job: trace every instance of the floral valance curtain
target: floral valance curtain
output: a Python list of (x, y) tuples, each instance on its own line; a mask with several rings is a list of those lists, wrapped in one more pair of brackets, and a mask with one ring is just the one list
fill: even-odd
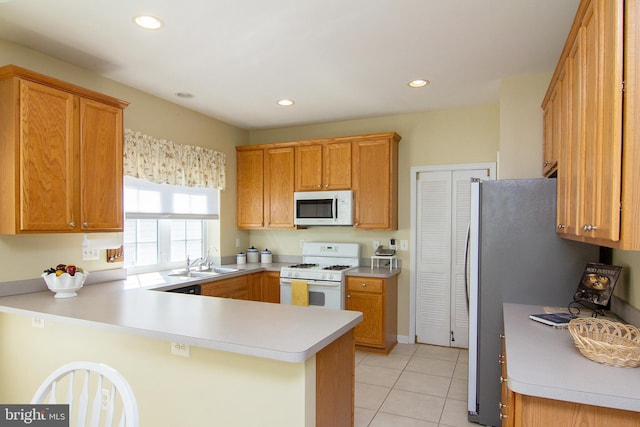
[(177, 185), (189, 187), (205, 187), (224, 190), (226, 182), (225, 177), (226, 154), (196, 146), (184, 145), (146, 135), (130, 129), (125, 129), (124, 156), (124, 174), (156, 183)]

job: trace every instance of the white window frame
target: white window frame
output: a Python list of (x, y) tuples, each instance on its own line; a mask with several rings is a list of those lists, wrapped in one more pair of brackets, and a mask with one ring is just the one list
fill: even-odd
[[(219, 203), (220, 195), (218, 189), (214, 196), (211, 189), (175, 187), (162, 184), (155, 184), (138, 179), (126, 176), (124, 185), (126, 190), (127, 184), (132, 188), (138, 190), (146, 190), (157, 192), (160, 196), (160, 205), (154, 207), (157, 212), (125, 212), (125, 228), (128, 220), (143, 220), (148, 219), (157, 221), (157, 264), (127, 266), (127, 274), (138, 274), (186, 267), (186, 260), (171, 261), (171, 220), (197, 220), (202, 222), (202, 236), (200, 252), (202, 258), (207, 256), (209, 224), (211, 220), (218, 219)], [(174, 195), (180, 193), (200, 197), (205, 194), (208, 200), (206, 212), (200, 212), (196, 214), (180, 210), (186, 207), (184, 203), (178, 206), (174, 206)], [(198, 256), (191, 256), (192, 262)], [(134, 209), (140, 205), (136, 201)], [(127, 258), (125, 252), (125, 263)], [(144, 206), (140, 206), (144, 210)]]

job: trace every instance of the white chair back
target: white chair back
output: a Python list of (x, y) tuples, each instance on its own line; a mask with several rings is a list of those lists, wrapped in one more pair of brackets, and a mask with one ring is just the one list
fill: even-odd
[(123, 376), (113, 368), (101, 363), (80, 361), (67, 364), (59, 368), (49, 375), (40, 386), (32, 399), (31, 404), (54, 404), (61, 403), (70, 405), (71, 426), (81, 427), (115, 426), (114, 421), (118, 418), (118, 427), (139, 427), (139, 418), (137, 404), (132, 388)]

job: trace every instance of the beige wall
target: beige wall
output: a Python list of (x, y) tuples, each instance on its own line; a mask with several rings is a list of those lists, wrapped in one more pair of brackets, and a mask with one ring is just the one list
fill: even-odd
[(289, 363), (193, 347), (189, 358), (170, 355), (170, 342), (111, 332), (92, 327), (85, 327), (45, 321), (45, 329), (32, 328), (30, 317), (0, 313), (0, 400), (3, 404), (28, 403), (39, 385), (55, 368), (72, 361), (90, 360), (108, 364), (123, 374), (131, 385), (136, 395), (140, 416), (140, 425), (157, 427), (198, 426), (218, 425), (223, 426), (268, 426), (296, 427), (315, 425), (315, 357), (301, 363)]
[[(252, 144), (368, 133), (395, 131), (402, 137), (399, 146), (399, 226), (397, 231), (390, 232), (378, 231), (355, 231), (349, 227), (311, 227), (306, 230), (289, 230), (285, 231), (255, 230), (250, 233), (250, 243), (261, 249), (268, 248), (276, 254), (300, 255), (300, 240), (317, 241), (349, 241), (361, 243), (362, 258), (373, 256), (373, 241), (378, 240), (387, 246), (389, 238), (410, 240), (410, 168), (416, 166), (453, 164), (464, 163), (495, 162), (499, 143), (499, 109), (495, 104), (478, 107), (431, 111), (420, 113), (389, 116), (368, 119), (344, 121), (331, 123), (251, 132), (250, 139)], [(409, 331), (409, 283), (411, 266), (409, 251), (399, 251), (398, 254), (402, 261), (403, 269), (398, 282), (399, 303), (398, 326), (399, 335), (407, 336)]]
[(542, 177), (543, 142), (543, 119), (541, 104), (547, 89), (551, 77), (550, 73), (510, 77), (501, 81), (500, 90), (500, 150), (498, 166), (498, 179), (513, 179), (536, 178)]
[[(124, 114), (124, 126), (161, 138), (172, 140), (178, 143), (201, 146), (227, 153), (227, 189), (221, 192), (221, 204), (224, 208), (220, 215), (220, 228), (224, 230), (235, 230), (236, 209), (235, 146), (246, 144), (250, 138), (248, 132), (108, 79), (103, 78), (77, 67), (12, 43), (0, 40), (0, 65), (14, 64), (130, 102)], [(103, 249), (100, 261), (81, 261), (82, 234), (51, 234), (47, 235), (14, 236), (0, 235), (0, 257), (5, 265), (12, 265), (10, 269), (3, 268), (0, 274), (0, 282), (38, 277), (44, 268), (61, 262), (78, 264), (90, 271), (119, 268), (120, 264), (108, 264), (104, 259), (106, 255)], [(213, 229), (213, 246), (231, 254), (235, 253), (235, 233), (225, 232), (219, 234)]]

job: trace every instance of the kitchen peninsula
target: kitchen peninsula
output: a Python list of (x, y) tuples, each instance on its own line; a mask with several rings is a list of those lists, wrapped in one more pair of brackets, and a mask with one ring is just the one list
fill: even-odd
[[(42, 379), (57, 367), (67, 361), (88, 359), (107, 363), (122, 372), (134, 389), (140, 410), (141, 424), (158, 426), (218, 424), (228, 426), (264, 425), (291, 426), (316, 426), (353, 425), (354, 352), (353, 329), (363, 318), (360, 313), (161, 292), (146, 288), (129, 288), (125, 279), (84, 286), (76, 298), (56, 299), (46, 291), (0, 297), (0, 376), (3, 380), (0, 389), (0, 401), (4, 403), (27, 403)], [(176, 345), (182, 350), (187, 349), (188, 357), (170, 354)]]

